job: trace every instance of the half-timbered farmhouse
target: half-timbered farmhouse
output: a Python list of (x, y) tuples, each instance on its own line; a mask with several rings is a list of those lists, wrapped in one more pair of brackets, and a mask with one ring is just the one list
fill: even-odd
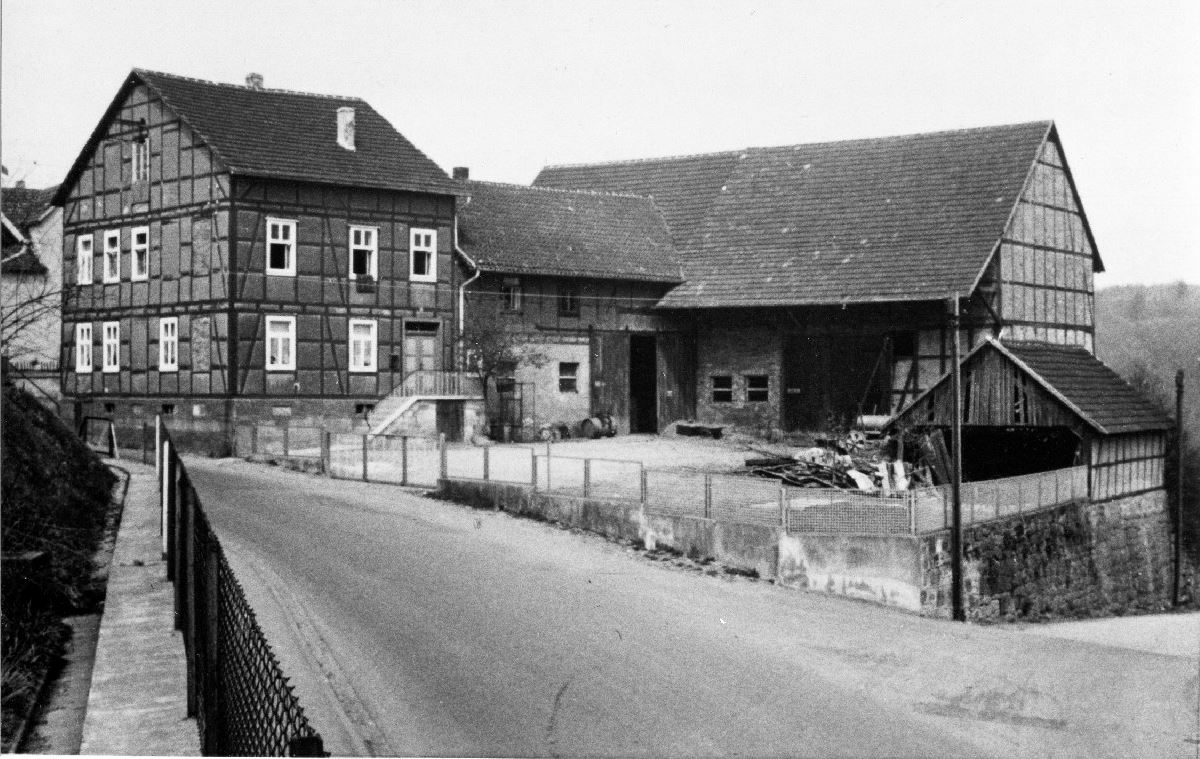
[(135, 69), (122, 85), (57, 192), (55, 203), (64, 206), (64, 270), (71, 292), (63, 307), (63, 389), (76, 414), (104, 414), (132, 424), (160, 413), (175, 415), (175, 424), (227, 435), (230, 422), (298, 417), (331, 425), (348, 424), (392, 392), (435, 399), (437, 423), (461, 428), (465, 399), (476, 396), (453, 374), (461, 269), (453, 259), (455, 196), (449, 177), (362, 99), (266, 89), (256, 74), (239, 87)]
[(655, 305), (695, 335), (695, 415), (702, 420), (758, 429), (814, 429), (868, 415), (890, 415), (929, 387), (949, 368), (953, 336), (946, 316), (948, 299), (958, 300), (963, 316), (958, 336), (964, 352), (990, 335), (1093, 348), (1093, 274), (1103, 268), (1053, 123), (1033, 123), (886, 138), (766, 148), (670, 158), (545, 167), (534, 182), (536, 186), (634, 194), (653, 199), (666, 219), (685, 280)]

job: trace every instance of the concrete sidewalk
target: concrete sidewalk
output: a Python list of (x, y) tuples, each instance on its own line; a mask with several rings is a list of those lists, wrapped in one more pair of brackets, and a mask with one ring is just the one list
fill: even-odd
[(159, 528), (159, 497), (154, 467), (123, 459), (108, 462), (129, 472), (130, 480), (108, 579), (105, 607), (100, 629), (80, 753), (87, 755), (129, 755), (200, 756), (200, 745), (196, 719), (186, 717), (186, 666), (182, 635), (174, 630), (173, 588), (166, 578)]
[(1045, 637), (1054, 637), (1101, 645), (1186, 658), (1200, 663), (1200, 611), (1167, 613), (1059, 622), (1024, 627), (1025, 632)]

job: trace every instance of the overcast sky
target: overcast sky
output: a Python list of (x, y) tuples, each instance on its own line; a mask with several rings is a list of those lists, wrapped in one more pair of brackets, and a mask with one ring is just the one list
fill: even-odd
[(528, 184), (544, 164), (659, 156), (1055, 119), (1108, 272), (1098, 285), (1185, 280), (1200, 285), (1200, 252), (1194, 238), (1200, 200), (1200, 2), (947, 2), (415, 2), (107, 1), (3, 0), (0, 136), (7, 183), (23, 177), (30, 187), (59, 183), (130, 68), (140, 67), (237, 84), (251, 71), (263, 73), (267, 87), (361, 96), (444, 168), (469, 165), (473, 178)]

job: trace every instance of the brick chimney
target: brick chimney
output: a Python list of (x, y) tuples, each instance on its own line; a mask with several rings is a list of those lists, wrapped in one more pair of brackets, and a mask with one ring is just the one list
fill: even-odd
[(456, 180), (469, 180), (469, 167), (460, 166), (452, 168), (452, 177)]
[(245, 79), (245, 83), (248, 88), (255, 90), (262, 90), (264, 83), (263, 75), (259, 73), (249, 73)]
[(352, 151), (356, 149), (355, 142), (355, 110), (351, 107), (345, 106), (337, 108), (337, 141), (339, 145), (345, 149)]

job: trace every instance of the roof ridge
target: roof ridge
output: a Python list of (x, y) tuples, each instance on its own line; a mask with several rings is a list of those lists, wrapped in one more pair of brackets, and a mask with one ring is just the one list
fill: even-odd
[(629, 193), (592, 190), (582, 190), (535, 185), (531, 185), (483, 180), (468, 179), (458, 181), (470, 184), (477, 184), (549, 193), (585, 196), (599, 196), (618, 197), (654, 201), (652, 196)]
[(158, 77), (163, 77), (212, 86), (263, 93), (297, 95), (334, 100), (367, 102), (359, 96), (340, 95), (276, 88), (255, 88), (244, 85), (216, 81), (135, 67), (134, 72), (139, 75), (148, 75)]
[(721, 156), (732, 156), (745, 154), (754, 148), (742, 148), (733, 150), (649, 157), (605, 161), (550, 164), (544, 165), (543, 170), (553, 169), (624, 165), (665, 161), (673, 161), (697, 158), (709, 158)]
[(845, 139), (825, 140), (775, 145), (751, 146), (738, 150), (720, 151), (604, 161), (551, 164), (544, 166), (542, 170), (627, 165), (665, 161), (675, 161), (696, 158), (708, 158), (821, 146), (870, 142), (882, 142), (920, 137), (928, 137), (976, 132), (998, 129), (1039, 125), (1048, 126), (1054, 123), (1052, 119), (1018, 122), (928, 131)]

